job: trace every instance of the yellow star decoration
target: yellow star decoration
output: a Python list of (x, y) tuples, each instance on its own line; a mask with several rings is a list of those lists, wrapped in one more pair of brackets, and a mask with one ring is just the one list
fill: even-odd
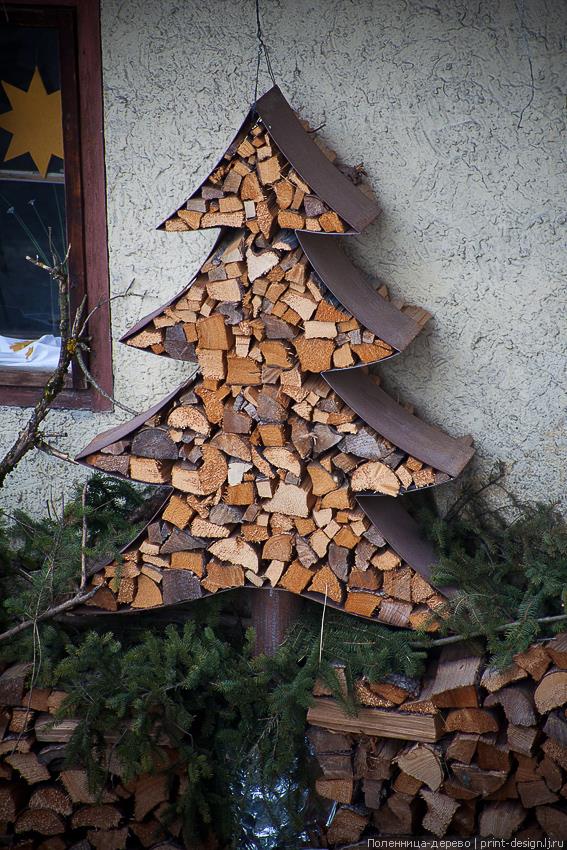
[(27, 91), (1, 81), (12, 108), (10, 112), (0, 114), (0, 126), (12, 134), (12, 138), (5, 156), (5, 162), (26, 153), (30, 154), (40, 174), (46, 176), (52, 154), (63, 159), (62, 105), (60, 89), (48, 95), (37, 66)]

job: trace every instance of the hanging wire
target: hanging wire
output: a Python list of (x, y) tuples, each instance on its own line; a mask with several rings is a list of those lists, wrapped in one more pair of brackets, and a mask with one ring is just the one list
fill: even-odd
[(257, 57), (255, 81), (254, 96), (253, 104), (255, 104), (258, 98), (258, 93), (260, 70), (262, 55), (263, 53), (265, 60), (267, 69), (273, 84), (276, 85), (276, 81), (272, 66), (268, 49), (265, 42), (261, 24), (260, 5), (260, 0), (255, 0), (257, 30), (256, 35), (258, 45), (257, 50)]

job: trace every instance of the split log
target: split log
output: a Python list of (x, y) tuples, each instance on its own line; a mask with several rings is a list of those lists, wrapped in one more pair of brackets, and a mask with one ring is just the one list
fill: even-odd
[(29, 752), (27, 753), (14, 753), (5, 757), (5, 762), (15, 769), (29, 785), (48, 780), (51, 776), (46, 768), (39, 760), (35, 753)]
[(322, 797), (334, 800), (343, 803), (352, 803), (353, 785), (352, 779), (330, 779), (326, 778), (316, 779), (316, 791)]
[(29, 809), (18, 817), (15, 826), (15, 832), (20, 833), (31, 832), (48, 836), (64, 834), (65, 826), (63, 819), (55, 812), (45, 809)]
[(563, 841), (567, 833), (567, 814), (563, 811), (551, 806), (544, 805), (536, 808), (536, 815), (538, 822), (542, 828), (545, 835), (553, 839)]
[(517, 664), (514, 663), (504, 670), (500, 670), (491, 668), (486, 668), (481, 679), (481, 686), (492, 693), (499, 690), (509, 684), (527, 677), (527, 671)]
[(32, 669), (32, 665), (28, 663), (20, 663), (11, 666), (0, 675), (0, 706), (4, 707), (11, 706), (19, 706), (23, 705), (23, 696), (27, 679)]
[(368, 823), (368, 817), (360, 811), (352, 807), (341, 806), (337, 811), (327, 832), (327, 839), (330, 845), (353, 843), (359, 840), (362, 833)]
[(18, 814), (22, 807), (26, 798), (26, 790), (25, 785), (21, 784), (12, 783), (9, 785), (0, 785), (0, 823), (7, 823), (11, 824), (15, 822)]
[(421, 695), (423, 699), (430, 699), (435, 705), (445, 708), (478, 708), (477, 686), (480, 678), (480, 669), (482, 662), (482, 656), (470, 655), (458, 644), (444, 647), (439, 659), (434, 679), (428, 684)]
[(557, 636), (546, 645), (545, 650), (546, 654), (550, 657), (552, 661), (558, 668), (566, 670), (567, 668), (567, 633), (562, 634)]
[(308, 709), (307, 720), (312, 724), (339, 731), (360, 732), (371, 735), (378, 735), (382, 737), (428, 742), (435, 742), (441, 735), (441, 721), (438, 715), (410, 715), (395, 711), (384, 711), (377, 709), (361, 709), (356, 716), (352, 717), (345, 712), (335, 700), (319, 699)]
[(502, 688), (494, 693), (491, 693), (484, 701), (484, 706), (489, 707), (497, 705), (501, 705), (509, 722), (512, 724), (520, 726), (533, 726), (536, 722), (536, 717), (534, 709), (534, 696), (530, 686), (522, 683)]
[(496, 717), (491, 713), (482, 709), (466, 708), (452, 711), (450, 711), (445, 720), (445, 728), (447, 732), (455, 731), (482, 734), (488, 732), (498, 732), (498, 723)]
[(551, 663), (551, 658), (545, 647), (541, 644), (535, 644), (525, 652), (514, 656), (514, 663), (526, 671), (532, 678), (539, 682), (547, 670)]
[(537, 709), (540, 714), (544, 714), (567, 703), (567, 670), (556, 669), (552, 669), (544, 675), (537, 687), (534, 694), (534, 698)]
[(524, 809), (532, 808), (538, 806), (550, 804), (558, 801), (558, 795), (549, 790), (543, 779), (529, 782), (518, 782), (517, 787), (521, 802)]
[(419, 793), (426, 803), (427, 807), (427, 812), (423, 820), (423, 824), (424, 828), (440, 837), (444, 836), (448, 829), (452, 819), (459, 806), (457, 801), (446, 795), (422, 789)]
[(69, 797), (57, 786), (50, 785), (38, 788), (34, 791), (29, 800), (28, 805), (29, 809), (47, 809), (63, 816), (69, 816), (72, 812), (73, 806)]
[(433, 791), (437, 791), (441, 785), (443, 780), (443, 770), (440, 758), (438, 754), (432, 747), (418, 744), (411, 747), (396, 758), (396, 762), (402, 771), (425, 785)]
[(413, 834), (417, 816), (417, 799), (413, 795), (396, 792), (389, 797), (379, 811), (374, 813), (373, 822), (382, 834), (389, 835), (400, 835), (405, 836)]
[(494, 771), (482, 770), (476, 766), (472, 765), (462, 765), (454, 762), (451, 769), (456, 778), (463, 786), (476, 794), (483, 796), (487, 796), (495, 792), (504, 785), (508, 778), (508, 774), (504, 771)]
[(524, 821), (527, 815), (525, 810), (519, 803), (512, 801), (503, 801), (505, 802), (490, 803), (483, 807), (480, 816), (480, 835), (483, 837), (492, 837), (510, 840), (517, 831)]

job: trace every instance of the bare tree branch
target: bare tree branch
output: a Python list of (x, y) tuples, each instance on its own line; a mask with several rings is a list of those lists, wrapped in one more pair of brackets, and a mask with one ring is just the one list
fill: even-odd
[[(479, 631), (467, 635), (459, 634), (436, 639), (426, 643), (416, 642), (412, 644), (416, 647), (426, 648), (443, 646), (483, 637), (484, 633)], [(567, 614), (556, 615), (537, 618), (536, 623), (543, 625), (550, 625), (567, 620)], [(515, 626), (522, 625), (522, 621), (518, 620), (498, 626), (495, 631), (499, 633), (504, 632)]]
[(138, 412), (133, 410), (115, 399), (115, 398), (106, 392), (96, 381), (87, 367), (83, 357), (81, 349), (82, 345), (78, 345), (76, 353), (76, 359), (80, 367), (88, 381), (98, 392), (115, 406), (134, 416), (138, 416)]
[(90, 589), (86, 592), (82, 590), (66, 601), (47, 609), (35, 618), (23, 621), (4, 632), (0, 634), (0, 642), (9, 640), (28, 628), (35, 627), (37, 623), (54, 617), (62, 613), (70, 610), (87, 601), (94, 596), (100, 588), (98, 586)]
[(39, 450), (60, 460), (62, 460), (75, 465), (81, 465), (72, 456), (56, 448), (46, 441), (41, 433), (36, 436), (35, 447)]
[(36, 445), (40, 424), (45, 418), (54, 400), (63, 388), (66, 375), (77, 348), (79, 324), (86, 302), (85, 298), (77, 311), (73, 322), (71, 324), (69, 305), (69, 278), (66, 269), (68, 253), (63, 261), (50, 267), (36, 259), (26, 258), (35, 265), (47, 271), (58, 284), (60, 318), (59, 327), (61, 342), (58, 364), (46, 384), (39, 399), (33, 409), (29, 419), (11, 447), (0, 462), (0, 487), (2, 487), (7, 476), (30, 450)]

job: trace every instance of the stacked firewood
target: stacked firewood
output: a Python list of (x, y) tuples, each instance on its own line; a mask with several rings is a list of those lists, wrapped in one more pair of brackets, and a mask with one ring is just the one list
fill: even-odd
[[(122, 553), (123, 562), (113, 561), (92, 577), (92, 585), (101, 587), (87, 604), (111, 611), (126, 607), (147, 608), (178, 602), (242, 585), (276, 587), (299, 594), (306, 593), (352, 613), (400, 627), (438, 629), (438, 620), (433, 613), (446, 601), (423, 577), (409, 567), (388, 545), (360, 508), (354, 506), (345, 486), (331, 492), (333, 499), (313, 498), (302, 483), (287, 483), (280, 477), (248, 478), (231, 484), (231, 463), (226, 461), (216, 442), (202, 448), (206, 463), (197, 470), (172, 466), (172, 480), (178, 491), (170, 497), (165, 508), (137, 540)], [(222, 498), (197, 496), (186, 492), (205, 475), (210, 487), (223, 488)], [(132, 477), (139, 477), (139, 464), (151, 463), (148, 459), (102, 453), (112, 467), (117, 460), (129, 463)], [(156, 424), (139, 432), (143, 439), (151, 439)], [(240, 469), (250, 465), (245, 459), (232, 462)]]
[[(102, 793), (91, 793), (86, 770), (64, 764), (66, 747), (77, 725), (77, 720), (56, 720), (55, 715), (65, 697), (64, 691), (39, 688), (26, 689), (25, 684), (30, 674), (30, 665), (18, 664), (7, 669), (0, 677), (0, 843), (21, 850), (124, 850), (125, 846), (152, 847), (162, 850), (178, 850), (182, 845), (176, 841), (181, 833), (181, 821), (171, 813), (171, 804), (183, 788), (182, 766), (127, 781), (113, 747), (119, 736), (109, 729), (107, 760), (108, 780)], [(173, 764), (176, 752), (163, 741), (164, 764)]]
[[(356, 494), (396, 495), (440, 484), (459, 474), (473, 450), (423, 422), (377, 387), (379, 379), (368, 374), (367, 366), (401, 352), (428, 319), (427, 312), (399, 301), (391, 301), (385, 288), (376, 293), (338, 251), (335, 240), (324, 235), (361, 229), (377, 215), (379, 208), (330, 165), (336, 155), (326, 150), (323, 157), (276, 88), (256, 104), (257, 115), (248, 120), (218, 165), (164, 229), (191, 231), (210, 227), (221, 227), (217, 244), (185, 291), (142, 320), (122, 338), (131, 346), (193, 364), (199, 375), (138, 418), (98, 437), (78, 455), (81, 461), (105, 472), (152, 484), (172, 485), (173, 494), (141, 536), (125, 550), (123, 563), (112, 562), (92, 576), (92, 586), (100, 589), (89, 602), (110, 611), (170, 604), (245, 585), (278, 588), (310, 596), (355, 614), (402, 627), (437, 628), (434, 612), (438, 613), (444, 598), (428, 582), (430, 564), (421, 564), (419, 575), (391, 548), (356, 502)], [(334, 385), (352, 369), (356, 398), (345, 401), (350, 387)], [(322, 259), (312, 241), (336, 245)]]
[[(480, 656), (467, 654), (461, 646), (446, 646), (420, 682), (398, 673), (378, 682), (360, 681), (355, 686), (361, 706), (356, 715), (347, 713), (323, 685), (317, 684), (315, 704), (308, 711), (308, 737), (322, 773), (315, 786), (321, 796), (338, 804), (327, 833), (328, 845), (336, 847), (376, 835), (480, 836), (507, 839), (565, 839), (567, 827), (567, 633), (516, 656), (513, 664), (503, 672), (488, 668)], [(54, 717), (66, 695), (63, 691), (26, 687), (31, 665), (19, 664), (8, 668), (0, 677), (0, 841), (23, 850), (63, 850), (74, 847), (84, 850), (121, 850), (130, 841), (135, 846), (173, 848), (182, 828), (178, 818), (171, 819), (170, 806), (183, 789), (182, 770), (166, 740), (160, 742), (168, 769), (127, 782), (113, 746), (119, 731), (109, 729), (107, 759), (108, 781), (102, 794), (92, 794), (85, 770), (64, 764), (65, 748), (79, 721)]]
[[(223, 237), (184, 292), (146, 323), (143, 330), (125, 339), (128, 345), (158, 354), (199, 364), (205, 377), (228, 378), (229, 383), (278, 384), (283, 372), (289, 387), (298, 370), (317, 373), (332, 368), (343, 368), (376, 362), (395, 354), (394, 348), (367, 329), (339, 304), (313, 270), (293, 231), (281, 229), (269, 243), (262, 235), (245, 234), (241, 229), (236, 235)], [(217, 339), (215, 349), (204, 346), (199, 331), (204, 319), (215, 320), (208, 323), (219, 338), (224, 323), (223, 340)], [(400, 302), (393, 304), (422, 325), (430, 316), (425, 310)], [(384, 286), (377, 291), (379, 296), (389, 300), (388, 289)], [(245, 360), (251, 361), (246, 369)]]
[[(151, 607), (243, 585), (279, 587), (297, 593), (310, 592), (350, 612), (399, 626), (436, 628), (431, 613), (444, 599), (392, 550), (355, 501), (356, 492), (395, 493), (443, 480), (443, 476), (395, 447), (356, 416), (318, 375), (303, 381), (298, 370), (295, 386), (264, 384), (261, 393), (254, 384), (233, 384), (221, 378), (204, 378), (182, 388), (130, 432), (110, 432), (93, 453), (86, 450), (85, 461), (93, 467), (139, 481), (172, 485), (174, 491), (166, 506), (136, 542), (123, 553), (125, 564), (111, 563), (92, 580), (102, 586), (90, 603), (114, 611), (118, 606)], [(226, 340), (226, 327), (218, 315), (196, 322), (200, 341), (196, 354), (224, 353), (218, 339)], [(237, 358), (247, 372), (260, 371), (252, 358)], [(270, 366), (283, 382), (286, 372)]]
[(526, 652), (516, 656), (511, 666), (501, 672), (487, 667), (482, 658), (454, 645), (445, 647), (421, 683), (396, 674), (380, 682), (357, 682), (357, 697), (364, 706), (355, 717), (347, 714), (322, 686), (318, 686), (316, 704), (308, 711), (309, 737), (323, 774), (317, 782), (318, 794), (339, 804), (327, 834), (330, 846), (341, 846), (374, 834), (395, 835), (473, 836), (528, 839), (567, 838), (567, 633), (548, 642), (535, 644)]
[(345, 233), (349, 228), (341, 217), (316, 196), (310, 187), (290, 165), (268, 133), (262, 122), (258, 121), (241, 132), (227, 150), (221, 161), (195, 195), (186, 202), (185, 209), (181, 209), (164, 224), (167, 231), (182, 231), (221, 227), (245, 227), (253, 234), (260, 233), (269, 240), (277, 227), (327, 233)]
[[(328, 368), (369, 362), (391, 355), (394, 350), (341, 308), (312, 270), (292, 231), (282, 231), (268, 246), (263, 237), (241, 232), (220, 241), (187, 291), (127, 340), (129, 344), (197, 364), (200, 375), (127, 429), (120, 425), (118, 438), (110, 432), (83, 453), (83, 460), (94, 468), (142, 482), (171, 485), (175, 491), (162, 513), (124, 555), (125, 564), (110, 564), (93, 579), (102, 586), (91, 604), (110, 610), (126, 606), (139, 608), (175, 602), (242, 585), (279, 587), (298, 593), (312, 593), (348, 611), (399, 626), (436, 628), (431, 613), (443, 600), (421, 576), (416, 574), (392, 551), (355, 502), (355, 493), (381, 493), (393, 496), (446, 481), (449, 476), (405, 452), (367, 425), (318, 374)], [(427, 313), (398, 304), (420, 322), (427, 319)]]

